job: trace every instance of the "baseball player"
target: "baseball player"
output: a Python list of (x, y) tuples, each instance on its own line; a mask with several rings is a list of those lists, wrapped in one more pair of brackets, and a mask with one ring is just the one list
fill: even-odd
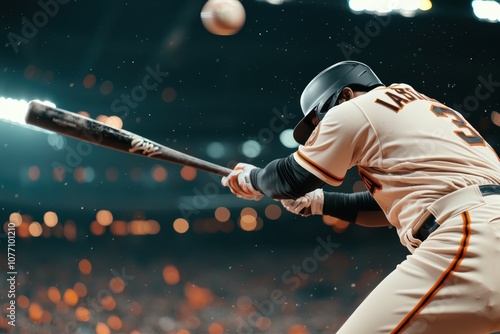
[[(287, 157), (273, 161), (263, 168), (241, 163), (221, 182), (238, 197), (250, 200), (259, 200), (265, 195), (280, 200), (289, 211), (304, 215), (329, 215), (365, 226), (394, 225), (401, 242), (412, 253), (369, 294), (338, 332), (344, 334), (394, 333), (489, 333), (500, 330), (500, 161), (494, 150), (458, 112), (402, 83), (385, 86), (367, 65), (353, 61), (344, 61), (325, 69), (308, 84), (301, 96), (301, 107), (305, 115), (294, 129), (294, 138), (301, 144), (296, 152)], [(368, 191), (349, 194), (322, 191), (323, 184), (337, 186), (341, 184), (348, 170), (355, 165)]]

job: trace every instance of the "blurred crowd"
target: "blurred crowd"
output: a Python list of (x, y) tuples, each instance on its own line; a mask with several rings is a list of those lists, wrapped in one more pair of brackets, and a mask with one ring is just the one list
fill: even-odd
[(222, 235), (177, 236), (175, 240), (157, 236), (138, 237), (90, 236), (87, 240), (73, 241), (49, 239), (25, 240), (19, 241), (17, 259), (15, 327), (9, 325), (6, 310), (9, 300), (3, 284), (0, 299), (3, 306), (0, 328), (2, 333), (38, 334), (47, 333), (101, 334), (116, 333), (143, 334), (163, 333), (170, 334), (273, 333), (300, 334), (333, 334), (366, 295), (401, 259), (404, 253), (391, 255), (389, 250), (378, 246), (354, 247), (334, 234), (326, 234), (300, 241), (284, 242), (257, 241), (250, 236), (237, 240), (239, 236)]

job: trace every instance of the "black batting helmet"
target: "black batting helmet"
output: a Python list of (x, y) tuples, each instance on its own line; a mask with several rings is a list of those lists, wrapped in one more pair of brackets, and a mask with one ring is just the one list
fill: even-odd
[(324, 70), (311, 80), (302, 93), (300, 102), (302, 110), (305, 116), (302, 119), (296, 126), (293, 134), (294, 138), (298, 143), (303, 144), (306, 142), (315, 127), (312, 121), (316, 116), (320, 121), (330, 108), (336, 105), (340, 94), (343, 88), (350, 86), (360, 86), (368, 90), (380, 86), (385, 86), (370, 68), (365, 64), (355, 61), (342, 61), (331, 66)]

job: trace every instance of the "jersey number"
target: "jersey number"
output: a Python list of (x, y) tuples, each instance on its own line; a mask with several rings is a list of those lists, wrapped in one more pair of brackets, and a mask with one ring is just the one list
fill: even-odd
[(441, 106), (436, 105), (432, 105), (431, 110), (436, 116), (441, 117), (446, 117), (451, 119), (454, 125), (461, 129), (453, 132), (467, 143), (473, 146), (485, 146), (485, 142), (483, 138), (479, 135), (461, 115), (452, 109)]

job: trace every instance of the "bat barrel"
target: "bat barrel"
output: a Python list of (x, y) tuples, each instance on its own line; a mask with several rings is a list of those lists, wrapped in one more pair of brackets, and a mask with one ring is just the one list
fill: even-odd
[(133, 134), (127, 131), (115, 128), (103, 123), (81, 115), (58, 108), (51, 107), (35, 101), (31, 101), (28, 107), (28, 111), (25, 118), (26, 123), (33, 125), (81, 140), (102, 146), (122, 151), (127, 151), (130, 147), (131, 138)]
[(70, 112), (62, 109), (51, 107), (36, 101), (31, 101), (28, 107), (28, 111), (25, 118), (26, 123), (94, 144), (124, 152), (170, 162), (191, 167), (222, 176), (227, 176), (232, 170), (227, 168), (189, 155), (172, 149), (144, 138), (126, 130), (115, 128), (106, 124), (81, 115)]

